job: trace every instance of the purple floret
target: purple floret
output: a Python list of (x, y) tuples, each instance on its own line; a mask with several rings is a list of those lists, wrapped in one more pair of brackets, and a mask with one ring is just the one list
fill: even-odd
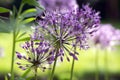
[(23, 56), (18, 52), (16, 52), (17, 56), (17, 58), (22, 59)]

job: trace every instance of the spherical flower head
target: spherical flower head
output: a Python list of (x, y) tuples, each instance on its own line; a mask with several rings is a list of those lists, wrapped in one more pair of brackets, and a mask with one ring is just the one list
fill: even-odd
[(22, 70), (26, 70), (28, 68), (39, 68), (43, 70), (43, 72), (46, 68), (45, 65), (47, 64), (51, 64), (54, 60), (54, 52), (51, 53), (51, 47), (49, 43), (45, 41), (41, 42), (35, 42), (31, 40), (32, 41), (26, 42), (25, 43), (22, 47), (25, 51), (26, 53), (26, 55), (20, 54), (22, 53), (16, 52), (16, 54), (17, 56), (20, 61), (26, 61), (22, 64), (21, 62), (17, 62), (17, 63)]
[(94, 43), (95, 44), (100, 44), (102, 48), (105, 48), (113, 46), (113, 44), (116, 45), (116, 40), (118, 42), (120, 39), (119, 37), (120, 31), (116, 29), (110, 24), (101, 24), (99, 30), (95, 33), (93, 37)]
[(46, 10), (50, 10), (63, 9), (63, 8), (66, 9), (74, 9), (78, 7), (77, 2), (76, 4), (76, 0), (39, 0), (38, 2), (42, 4), (45, 8)]
[(111, 44), (110, 45), (114, 47), (117, 46), (119, 46), (120, 44), (120, 29), (116, 29), (113, 37), (112, 38)]
[[(75, 60), (79, 60), (78, 59), (76, 55), (78, 55), (78, 52), (74, 49), (78, 48), (83, 49), (87, 49), (88, 47), (87, 41), (88, 39), (88, 35), (90, 35), (94, 32), (96, 31), (96, 27), (99, 25), (100, 21), (99, 13), (97, 13), (88, 6), (90, 5), (84, 5), (82, 9), (76, 10), (74, 10), (63, 12), (55, 10), (56, 11), (46, 11), (44, 16), (43, 19), (38, 21), (39, 26), (36, 27), (42, 34), (45, 40), (49, 41), (54, 48), (55, 52), (57, 48), (57, 53), (56, 53), (60, 58), (62, 62), (65, 55), (67, 59), (69, 62), (69, 58), (68, 55), (73, 57)], [(69, 54), (66, 54), (67, 53)]]
[(120, 29), (116, 29), (114, 34), (116, 35), (113, 36), (113, 40), (116, 41), (120, 41)]

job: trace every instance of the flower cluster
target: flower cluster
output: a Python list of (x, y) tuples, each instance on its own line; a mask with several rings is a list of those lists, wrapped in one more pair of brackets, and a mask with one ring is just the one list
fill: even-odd
[(27, 62), (24, 64), (23, 64), (19, 62), (17, 62), (17, 63), (22, 70), (26, 70), (28, 68), (39, 68), (43, 70), (43, 72), (46, 68), (45, 65), (47, 64), (51, 64), (54, 60), (54, 53), (51, 49), (51, 47), (49, 43), (44, 41), (42, 42), (35, 42), (31, 40), (32, 41), (26, 42), (25, 43), (22, 47), (25, 51), (26, 51), (27, 55), (24, 55), (18, 52), (16, 52), (18, 59), (21, 61), (22, 60)]
[[(93, 9), (88, 6), (90, 5), (83, 5), (83, 8), (81, 9), (73, 10), (64, 12), (64, 13), (60, 11), (47, 11), (45, 12), (45, 16), (40, 16), (42, 19), (38, 21), (39, 26), (37, 26), (35, 30), (37, 32), (34, 32), (33, 39), (38, 38), (36, 39), (41, 39), (41, 38), (46, 40), (52, 45), (54, 49), (52, 50), (57, 51), (56, 54), (58, 57), (59, 55), (62, 62), (63, 60), (64, 54), (69, 62), (69, 58), (68, 55), (72, 56), (75, 60), (79, 60), (78, 59), (76, 55), (79, 54), (74, 50), (79, 47), (81, 49), (87, 49), (88, 47), (87, 41), (88, 39), (88, 35), (90, 35), (94, 32), (95, 32), (97, 28), (100, 23), (100, 21), (99, 12), (95, 12), (95, 10), (91, 10)], [(66, 54), (67, 53), (69, 54)]]
[[(30, 42), (26, 42), (24, 46), (22, 46), (25, 51), (26, 51), (27, 55), (28, 56), (22, 56), (21, 53), (17, 52), (16, 53), (18, 58), (21, 60), (23, 59), (28, 62), (24, 65), (20, 63), (17, 63), (21, 69), (25, 70), (26, 68), (35, 67), (43, 69), (43, 70), (47, 68), (43, 65), (46, 64), (50, 64), (55, 60), (56, 62), (57, 58), (60, 58), (61, 62), (65, 56), (67, 60), (70, 61), (69, 57), (71, 57), (76, 60), (78, 60), (77, 55), (79, 54), (76, 49), (78, 48), (81, 49), (86, 49), (89, 47), (87, 41), (90, 35), (91, 36), (96, 31), (100, 23), (100, 21), (99, 12), (97, 12), (91, 8), (90, 8), (88, 4), (83, 6), (81, 9), (75, 8), (76, 4), (75, 0), (69, 0), (69, 2), (68, 4), (68, 0), (39, 0), (39, 2), (43, 4), (43, 6), (47, 9), (44, 11), (44, 15), (42, 14), (39, 15), (40, 19), (40, 20), (37, 21), (38, 25), (39, 26), (35, 26), (34, 30), (35, 30), (33, 34), (31, 36), (31, 40)], [(36, 41), (40, 41), (41, 42), (36, 42)]]
[[(76, 0), (39, 0), (38, 2), (42, 4), (45, 8), (46, 10), (50, 10), (63, 9), (63, 8), (66, 9), (73, 9), (78, 7), (77, 2), (76, 4)], [(69, 1), (69, 2), (68, 3), (68, 1)]]
[(103, 24), (101, 25), (100, 26), (100, 27), (98, 31), (94, 34), (93, 38), (94, 44), (99, 44), (104, 48), (116, 45), (116, 43), (117, 45), (120, 40), (120, 36), (119, 33), (120, 35), (120, 30), (116, 29), (110, 24)]

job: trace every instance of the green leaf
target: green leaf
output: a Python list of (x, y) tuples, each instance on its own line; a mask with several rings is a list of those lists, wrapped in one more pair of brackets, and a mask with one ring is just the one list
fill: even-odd
[(18, 39), (25, 35), (27, 33), (25, 32), (24, 32), (18, 36)]
[(22, 24), (26, 24), (31, 22), (35, 20), (37, 18), (32, 17), (30, 18), (28, 18), (22, 21)]
[(7, 21), (5, 23), (1, 21), (0, 24), (0, 32), (4, 33), (8, 33), (11, 32), (12, 28), (11, 30), (10, 26)]
[(6, 17), (0, 16), (0, 19), (4, 20), (8, 20), (8, 18)]
[(30, 37), (26, 37), (18, 40), (16, 40), (16, 42), (25, 41), (29, 41), (30, 39)]
[(32, 8), (34, 9), (29, 9), (23, 12), (21, 16), (22, 17), (24, 18), (31, 17), (35, 16), (43, 12), (43, 11), (37, 8), (37, 9)]
[(5, 21), (1, 19), (0, 18), (0, 22), (5, 23)]
[(0, 7), (0, 13), (4, 13), (12, 11), (8, 9), (3, 7)]
[(10, 13), (10, 19), (15, 19), (16, 15), (17, 11), (18, 12), (16, 7), (14, 6), (13, 5), (13, 9)]
[[(28, 9), (24, 11), (21, 15), (21, 16), (25, 17), (27, 15), (32, 13), (36, 13), (38, 11), (34, 8), (30, 8), (32, 9)], [(33, 16), (32, 14), (31, 16)]]
[(44, 8), (40, 6), (40, 4), (35, 0), (22, 0), (22, 2), (30, 5), (35, 6), (43, 10), (44, 10)]

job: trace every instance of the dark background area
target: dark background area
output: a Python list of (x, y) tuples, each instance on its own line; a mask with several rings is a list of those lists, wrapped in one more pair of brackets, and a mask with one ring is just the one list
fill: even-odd
[(99, 11), (100, 11), (102, 19), (106, 19), (109, 20), (107, 19), (112, 20), (120, 20), (120, 13), (119, 15), (120, 11), (120, 0), (77, 0), (77, 1), (80, 6), (84, 3), (84, 4), (89, 3), (90, 3), (93, 8)]
[[(82, 4), (90, 3), (91, 6), (98, 11), (100, 11), (102, 19), (103, 20), (109, 20), (116, 21), (120, 20), (120, 0), (77, 0), (77, 2), (81, 8)], [(18, 8), (20, 4), (21, 0), (0, 0), (0, 6), (12, 9), (13, 5), (14, 5)], [(32, 6), (25, 6), (24, 9), (30, 8)], [(0, 15), (4, 16), (8, 16), (8, 14), (0, 14)]]

